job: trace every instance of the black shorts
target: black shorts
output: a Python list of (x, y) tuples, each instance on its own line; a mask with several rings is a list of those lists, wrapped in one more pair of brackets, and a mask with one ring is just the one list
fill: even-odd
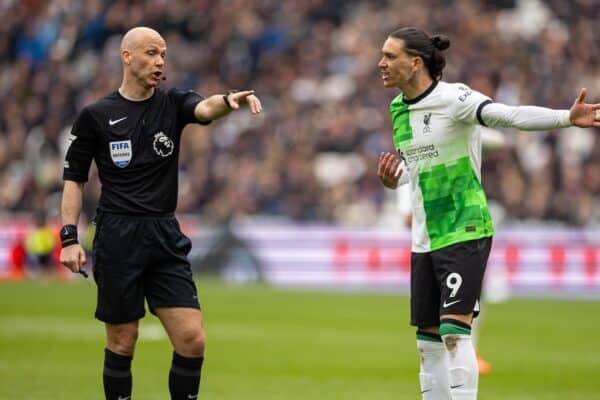
[(453, 314), (465, 315), (473, 312), (475, 316), (478, 312), (482, 283), (493, 239), (489, 237), (454, 244), (441, 249), (426, 253), (412, 253), (411, 258), (411, 325), (422, 327), (440, 326), (440, 315)]
[(101, 214), (97, 219), (96, 235), (94, 239), (93, 260), (93, 274), (98, 290), (95, 317), (100, 320), (112, 324), (136, 321), (145, 315), (144, 301), (146, 298), (151, 312), (160, 307), (179, 307), (200, 308), (196, 288), (187, 256), (191, 248), (191, 242), (180, 230), (178, 222), (173, 216), (165, 217), (142, 217), (111, 214)]

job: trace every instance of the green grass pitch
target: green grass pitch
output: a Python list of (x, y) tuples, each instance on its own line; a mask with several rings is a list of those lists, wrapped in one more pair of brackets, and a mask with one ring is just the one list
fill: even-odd
[[(264, 285), (228, 286), (218, 282), (201, 280), (198, 285), (203, 306), (208, 342), (200, 395), (201, 399), (230, 400), (352, 400), (420, 399), (417, 374), (418, 368), (414, 329), (408, 326), (408, 299), (402, 295), (312, 291), (281, 291)], [(102, 399), (101, 374), (103, 351), (103, 326), (92, 317), (95, 300), (95, 288), (92, 282), (77, 279), (71, 282), (46, 281), (0, 282), (0, 399)], [(493, 373), (480, 379), (480, 400), (557, 400), (600, 399), (600, 347), (597, 339), (600, 328), (600, 306), (598, 302), (586, 301), (513, 300), (505, 303), (486, 305), (481, 336), (481, 351), (493, 364)], [(168, 399), (167, 380), (171, 349), (155, 317), (147, 315), (143, 322), (133, 367), (135, 400)]]

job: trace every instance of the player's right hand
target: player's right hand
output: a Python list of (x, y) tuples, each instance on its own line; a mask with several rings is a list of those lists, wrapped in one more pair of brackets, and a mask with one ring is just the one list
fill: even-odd
[(71, 270), (72, 272), (77, 273), (86, 262), (85, 252), (80, 244), (76, 243), (61, 249), (60, 258), (60, 262), (65, 266)]
[(377, 174), (381, 181), (383, 185), (391, 189), (397, 189), (398, 183), (403, 171), (398, 168), (401, 161), (393, 154), (389, 152), (382, 152), (379, 158)]

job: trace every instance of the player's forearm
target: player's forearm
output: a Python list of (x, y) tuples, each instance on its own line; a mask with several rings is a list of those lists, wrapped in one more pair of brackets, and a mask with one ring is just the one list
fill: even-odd
[(197, 104), (194, 110), (194, 114), (196, 118), (200, 121), (209, 121), (218, 119), (227, 115), (232, 111), (227, 105), (224, 100), (223, 95), (216, 94), (205, 99)]
[(527, 131), (542, 130), (549, 130), (571, 126), (569, 110), (556, 110), (542, 107), (532, 106), (509, 106), (499, 103), (491, 103), (484, 106), (481, 112), (482, 119), (486, 126), (493, 127), (512, 127)]
[(77, 225), (82, 207), (82, 202), (84, 183), (66, 180), (64, 184), (61, 208), (62, 225)]

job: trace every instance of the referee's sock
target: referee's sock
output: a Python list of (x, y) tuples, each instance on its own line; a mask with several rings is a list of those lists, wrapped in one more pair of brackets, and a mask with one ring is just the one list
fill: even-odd
[(173, 357), (169, 377), (169, 387), (171, 398), (171, 400), (184, 400), (197, 399), (199, 390), (201, 371), (204, 357), (199, 357), (195, 358), (185, 357), (173, 352)]
[(453, 400), (476, 400), (478, 387), (478, 367), (476, 355), (471, 337), (471, 329), (469, 325), (457, 320), (451, 319), (443, 319), (440, 325), (440, 334), (443, 340), (449, 355), (450, 367), (450, 386)]
[(106, 400), (130, 400), (132, 393), (132, 383), (131, 366), (132, 356), (125, 356), (117, 354), (105, 348), (104, 368), (103, 373), (103, 380), (105, 396)]

